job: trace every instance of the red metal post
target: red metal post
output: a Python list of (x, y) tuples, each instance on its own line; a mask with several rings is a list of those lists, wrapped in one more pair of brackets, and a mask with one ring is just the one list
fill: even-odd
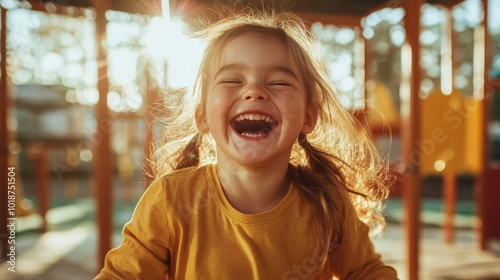
[[(0, 66), (1, 77), (0, 84), (0, 185), (0, 237), (1, 253), (0, 260), (5, 260), (7, 256), (8, 243), (7, 242), (9, 234), (7, 227), (8, 211), (8, 187), (8, 171), (10, 154), (8, 145), (9, 143), (8, 114), (10, 104), (8, 82), (7, 84), (6, 49), (7, 48), (6, 41), (7, 34), (6, 23), (7, 10), (0, 6), (1, 25), (0, 40), (0, 53), (1, 57)], [(17, 169), (16, 172), (20, 172)]]
[[(445, 83), (441, 82), (441, 89), (443, 93), (447, 90), (452, 91), (453, 89), (454, 66), (453, 53), (454, 53), (453, 49), (456, 43), (456, 37), (453, 31), (453, 20), (451, 8), (444, 7), (444, 11), (446, 19), (443, 27), (444, 41), (442, 57), (442, 63), (443, 71), (442, 80), (445, 74), (447, 78)], [(442, 175), (443, 181), (443, 196), (445, 212), (444, 210), (444, 240), (446, 244), (452, 244), (454, 241), (454, 219), (456, 207), (456, 174), (451, 174), (447, 173)]]
[(494, 162), (490, 163), (487, 169), (487, 174), (485, 180), (486, 183), (485, 190), (488, 193), (482, 199), (482, 203), (481, 208), (485, 209), (484, 213), (482, 217), (483, 224), (482, 229), (484, 237), (481, 239), (484, 243), (482, 249), (488, 249), (488, 243), (491, 241), (500, 241), (500, 225), (498, 222), (498, 214), (500, 210), (500, 206), (498, 202), (498, 198), (500, 197), (500, 162)]
[(147, 188), (153, 182), (155, 172), (152, 167), (150, 160), (152, 160), (153, 153), (154, 137), (153, 132), (154, 118), (155, 120), (154, 114), (158, 99), (158, 94), (159, 90), (155, 83), (154, 84), (151, 80), (149, 76), (147, 80), (148, 81), (146, 97), (145, 103), (146, 103), (145, 107), (146, 129), (146, 135), (143, 149), (146, 157), (145, 162), (145, 168), (146, 172), (145, 179), (145, 187)]
[(43, 233), (47, 231), (47, 224), (46, 215), (49, 209), (50, 193), (49, 185), (49, 180), (48, 155), (48, 148), (44, 145), (42, 145), (37, 156), (36, 165), (36, 181), (37, 191), (39, 206), (39, 213), (42, 219), (42, 225), (39, 231)]
[(406, 194), (404, 202), (405, 226), (407, 245), (408, 272), (407, 279), (412, 280), (417, 280), (419, 273), (419, 250), (420, 228), (420, 202), (421, 198), (420, 179), (420, 165), (422, 161), (422, 153), (417, 145), (417, 141), (420, 137), (420, 100), (418, 95), (420, 88), (420, 82), (421, 78), (420, 69), (420, 45), (419, 41), (420, 29), (420, 20), (422, 0), (406, 0), (402, 1), (406, 13), (404, 21), (406, 33), (406, 43), (402, 58), (404, 65), (409, 69), (401, 69), (405, 76), (405, 90), (401, 92), (401, 129), (402, 157), (406, 164), (406, 174), (403, 182), (404, 190)]
[(110, 0), (94, 0), (93, 3), (96, 13), (97, 59), (98, 57), (98, 82), (99, 100), (96, 107), (97, 135), (96, 139), (100, 139), (96, 145), (94, 153), (95, 155), (94, 167), (95, 173), (95, 187), (94, 192), (97, 202), (98, 245), (97, 260), (97, 269), (100, 270), (104, 263), (105, 256), (112, 246), (112, 208), (113, 202), (112, 198), (113, 188), (113, 176), (112, 153), (110, 140), (112, 123), (107, 102), (107, 97), (109, 85), (107, 70), (108, 66), (106, 42), (106, 31), (107, 21), (105, 15), (110, 6)]
[(456, 175), (451, 173), (447, 174), (443, 174), (443, 180), (444, 186), (443, 191), (445, 204), (444, 205), (445, 209), (444, 228), (444, 237), (445, 243), (450, 244), (454, 243), (454, 219), (456, 207)]
[(490, 79), (489, 75), (490, 65), (490, 57), (491, 43), (488, 30), (488, 0), (482, 0), (484, 17), (483, 18), (484, 54), (484, 95), (481, 103), (482, 115), (481, 140), (482, 142), (482, 167), (481, 171), (478, 175), (476, 187), (476, 200), (478, 212), (478, 219), (479, 223), (477, 227), (478, 232), (479, 246), (481, 250), (487, 249), (488, 233), (488, 223), (496, 223), (497, 219), (489, 220), (488, 209), (487, 205), (489, 193), (487, 189), (496, 186), (488, 186), (487, 178), (490, 161), (490, 152), (489, 145), (490, 141), (488, 128), (490, 116), (489, 104), (492, 97), (492, 90), (490, 87)]

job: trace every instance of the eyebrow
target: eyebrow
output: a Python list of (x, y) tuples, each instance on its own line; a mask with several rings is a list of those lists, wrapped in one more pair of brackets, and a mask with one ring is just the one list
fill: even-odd
[[(235, 64), (228, 64), (223, 66), (218, 69), (214, 76), (214, 78), (215, 78), (222, 73), (227, 71), (236, 70), (247, 70), (248, 68), (246, 65), (237, 63), (233, 63)], [(299, 81), (298, 77), (294, 71), (287, 67), (283, 66), (273, 66), (269, 68), (272, 72), (279, 72), (287, 75), (292, 77), (296, 80)]]

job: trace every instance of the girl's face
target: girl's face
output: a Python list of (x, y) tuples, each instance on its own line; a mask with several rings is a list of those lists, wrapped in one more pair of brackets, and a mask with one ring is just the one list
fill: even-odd
[(273, 36), (267, 36), (256, 33), (246, 33), (235, 38), (227, 44), (213, 68), (213, 72), (209, 74), (204, 118), (197, 122), (202, 126), (207, 125), (208, 129), (215, 140), (217, 147), (217, 161), (225, 160), (247, 166), (259, 166), (277, 162), (288, 163), (293, 145), (300, 133), (310, 133), (314, 127), (316, 116), (307, 104), (307, 94), (305, 90), (304, 82), (297, 67), (290, 61), (287, 49), (283, 43)]

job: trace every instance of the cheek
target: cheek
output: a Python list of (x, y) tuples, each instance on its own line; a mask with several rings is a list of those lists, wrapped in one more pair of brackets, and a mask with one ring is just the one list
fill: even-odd
[(298, 122), (303, 118), (305, 109), (305, 101), (298, 97), (290, 97), (281, 101), (281, 112), (282, 118), (292, 122)]
[(206, 101), (206, 112), (207, 120), (212, 129), (216, 128), (213, 126), (218, 126), (222, 123), (225, 123), (225, 118), (227, 117), (229, 108), (229, 102), (227, 98), (225, 98), (223, 94), (209, 94)]
[(217, 111), (222, 109), (223, 107), (227, 107), (228, 105), (226, 104), (230, 103), (230, 96), (227, 92), (219, 90), (212, 90), (214, 91), (208, 93), (206, 102), (207, 106), (209, 109)]
[(222, 95), (217, 95), (211, 99), (211, 105), (213, 109), (216, 109), (221, 107), (225, 105), (226, 101), (227, 102), (225, 98), (222, 97)]

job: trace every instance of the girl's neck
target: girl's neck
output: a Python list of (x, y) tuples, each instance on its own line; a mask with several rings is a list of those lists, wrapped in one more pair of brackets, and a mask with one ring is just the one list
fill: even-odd
[(287, 194), (290, 183), (287, 175), (288, 163), (279, 165), (250, 167), (241, 165), (234, 162), (223, 161), (219, 161), (217, 167), (220, 181), (226, 197), (232, 206), (239, 211), (243, 213), (250, 214), (260, 213), (271, 210), (279, 204)]

